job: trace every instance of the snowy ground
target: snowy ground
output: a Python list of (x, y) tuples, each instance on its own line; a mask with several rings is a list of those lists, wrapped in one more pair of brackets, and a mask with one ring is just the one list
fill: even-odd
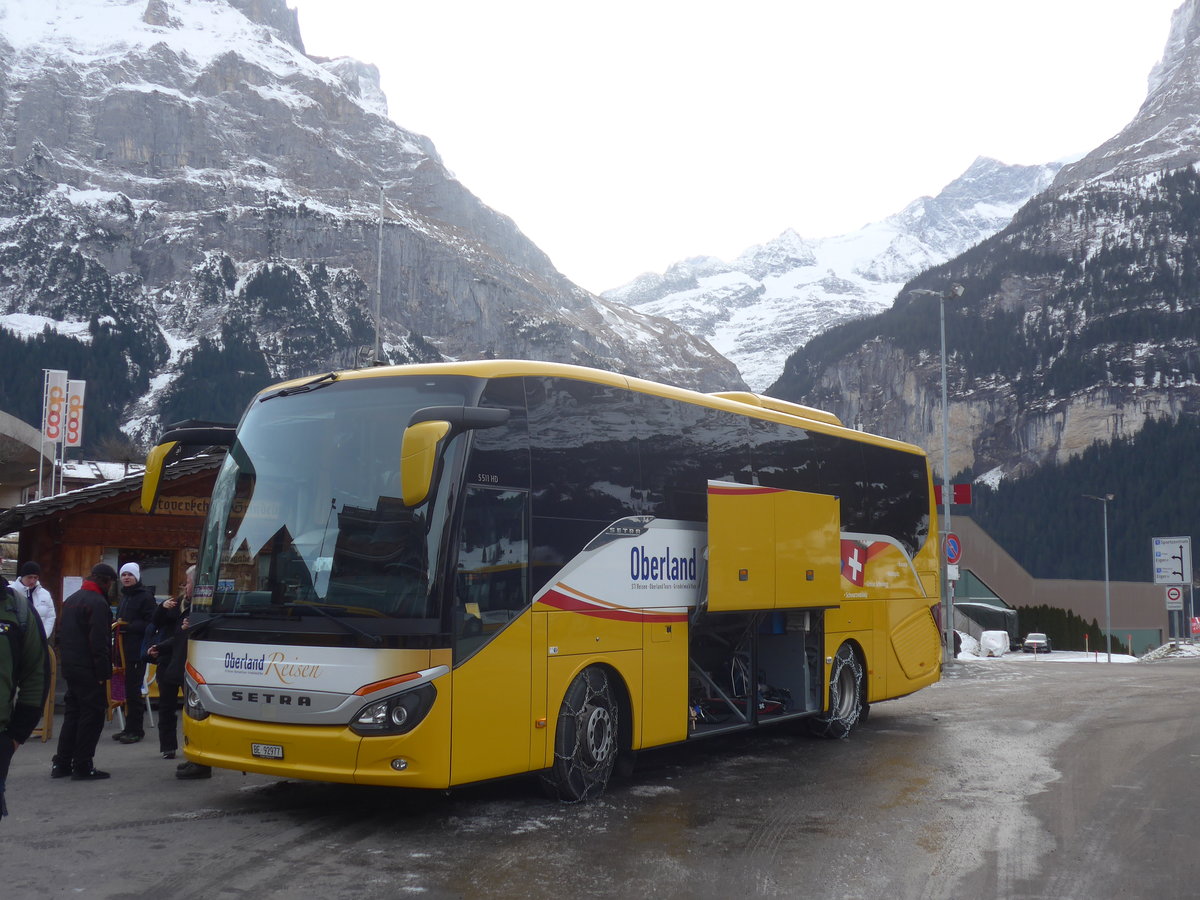
[[(962, 639), (961, 650), (956, 659), (961, 661), (990, 664), (1017, 662), (1035, 663), (1040, 662), (1108, 662), (1108, 655), (1104, 650), (1087, 652), (1079, 651), (1062, 651), (1056, 650), (1049, 654), (1035, 654), (1018, 651), (1007, 651), (998, 657), (982, 655), (979, 641), (969, 635), (959, 633)], [(1179, 641), (1166, 644), (1140, 657), (1124, 654), (1112, 653), (1112, 663), (1125, 663), (1148, 662), (1164, 659), (1195, 658), (1200, 659), (1200, 643)]]

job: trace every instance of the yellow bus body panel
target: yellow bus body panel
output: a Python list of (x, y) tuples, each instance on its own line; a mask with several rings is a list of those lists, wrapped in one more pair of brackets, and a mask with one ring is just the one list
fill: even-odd
[(548, 613), (548, 653), (554, 656), (567, 656), (642, 649), (642, 622), (601, 617), (573, 611), (555, 611)]
[(452, 735), (450, 743), (452, 783), (461, 784), (528, 771), (535, 724), (531, 715), (532, 615), (526, 614), (513, 620), (473, 657), (460, 664), (452, 673), (454, 698)]
[(640, 725), (640, 734), (635, 734), (634, 747), (650, 747), (684, 740), (688, 734), (688, 658), (689, 634), (687, 622), (674, 623), (648, 623), (644, 625), (643, 677), (640, 709), (634, 697), (634, 718)]
[(709, 485), (708, 506), (709, 517), (708, 610), (713, 612), (832, 607), (840, 602), (839, 502), (834, 496), (802, 492), (715, 483)]

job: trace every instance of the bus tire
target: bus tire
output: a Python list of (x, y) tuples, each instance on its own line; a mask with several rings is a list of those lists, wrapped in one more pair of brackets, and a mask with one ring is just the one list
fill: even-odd
[(598, 796), (605, 790), (619, 753), (620, 710), (610, 671), (600, 666), (591, 666), (579, 673), (571, 683), (564, 697), (557, 720), (554, 764), (542, 778), (551, 795), (563, 802), (574, 803)]
[(811, 734), (832, 739), (844, 739), (866, 718), (865, 687), (865, 672), (861, 661), (851, 645), (845, 642), (839, 648), (830, 669), (829, 696), (828, 711), (822, 716), (809, 720)]

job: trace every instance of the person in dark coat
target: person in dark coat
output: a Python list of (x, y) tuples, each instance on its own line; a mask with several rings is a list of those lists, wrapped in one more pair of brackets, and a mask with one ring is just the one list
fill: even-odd
[(5, 578), (0, 575), (0, 819), (6, 815), (5, 786), (11, 760), (18, 747), (28, 739), (41, 717), (49, 676), (46, 642), (36, 611), (29, 606), (26, 598), (17, 596), (9, 587)]
[(117, 623), (120, 629), (125, 665), (124, 681), (125, 688), (126, 725), (124, 730), (114, 735), (113, 739), (125, 744), (135, 743), (143, 739), (145, 707), (142, 690), (146, 664), (141, 657), (142, 643), (156, 610), (155, 595), (140, 581), (140, 567), (135, 563), (127, 563), (120, 567), (121, 595), (117, 615)]
[(112, 675), (111, 650), (112, 618), (108, 595), (118, 576), (111, 566), (101, 563), (94, 566), (81, 588), (64, 600), (57, 629), (60, 665), (67, 687), (64, 703), (64, 717), (56, 752), (52, 760), (51, 777), (58, 778), (69, 776), (74, 780), (94, 780), (110, 778), (109, 773), (97, 770), (93, 763), (95, 751), (104, 722), (107, 705), (106, 683)]
[(178, 596), (168, 599), (156, 608), (152, 623), (158, 631), (157, 642), (148, 648), (147, 655), (158, 667), (156, 676), (159, 692), (159, 721), (158, 728), (161, 758), (174, 760), (178, 747), (176, 724), (184, 682), (184, 668), (187, 652), (187, 634), (181, 627), (182, 618), (189, 613), (194, 581), (195, 565), (188, 568)]
[[(176, 711), (180, 703), (180, 694), (186, 695), (186, 669), (192, 593), (194, 587), (195, 565), (187, 570), (186, 579), (177, 613), (178, 621), (175, 629), (170, 638), (153, 647), (148, 651), (151, 658), (167, 659), (160, 663), (157, 676), (160, 693), (160, 742), (161, 754), (164, 758), (173, 759), (177, 748), (175, 732)], [(177, 766), (175, 776), (180, 779), (204, 779), (212, 777), (212, 767), (187, 760)]]

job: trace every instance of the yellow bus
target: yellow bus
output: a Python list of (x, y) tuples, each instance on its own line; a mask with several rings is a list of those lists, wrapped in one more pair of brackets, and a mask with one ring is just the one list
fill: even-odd
[(187, 666), (185, 748), (188, 759), (211, 766), (322, 781), (439, 788), (534, 772), (564, 801), (595, 796), (638, 750), (778, 723), (797, 722), (830, 737), (846, 737), (873, 704), (935, 683), (940, 670), (936, 513), (927, 458), (917, 447), (848, 429), (827, 413), (748, 393), (702, 394), (594, 369), (542, 362), (488, 360), (358, 370), (290, 381), (259, 393), (236, 428), (183, 425), (166, 432), (148, 459), (142, 505), (151, 510), (164, 463), (202, 444), (228, 446), (200, 543)]

